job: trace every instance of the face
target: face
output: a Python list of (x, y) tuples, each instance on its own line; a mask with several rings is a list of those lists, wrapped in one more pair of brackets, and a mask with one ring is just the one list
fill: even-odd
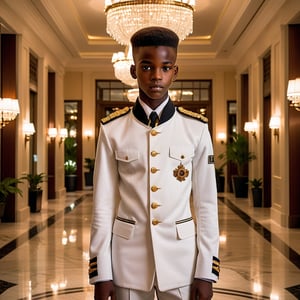
[(160, 105), (166, 98), (168, 94), (168, 90), (172, 82), (176, 79), (178, 71), (177, 65), (175, 65), (176, 59), (176, 50), (173, 48), (165, 46), (148, 46), (144, 47), (140, 47), (133, 50), (133, 56), (135, 65), (131, 66), (131, 73), (132, 77), (137, 79), (139, 90), (139, 95), (142, 100), (153, 109)]

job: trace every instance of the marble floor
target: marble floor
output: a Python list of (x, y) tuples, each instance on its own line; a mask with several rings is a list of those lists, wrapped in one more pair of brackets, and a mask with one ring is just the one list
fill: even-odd
[[(66, 198), (51, 200), (44, 204), (41, 213), (32, 213), (29, 221), (22, 223), (0, 223), (0, 299), (11, 300), (52, 299), (93, 300), (93, 289), (88, 283), (87, 271), (88, 267), (88, 256), (89, 234), (92, 204), (92, 191), (81, 191), (67, 194)], [(253, 208), (249, 199), (235, 199), (232, 194), (220, 194), (219, 201), (221, 273), (219, 282), (214, 285), (214, 300), (260, 299), (283, 300), (300, 299), (300, 229), (288, 229), (280, 227), (270, 220), (270, 209), (262, 208)]]

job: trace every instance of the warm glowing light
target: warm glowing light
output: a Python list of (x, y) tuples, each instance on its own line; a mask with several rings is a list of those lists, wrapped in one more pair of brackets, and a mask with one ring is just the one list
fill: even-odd
[(48, 128), (48, 136), (51, 138), (56, 138), (57, 134), (57, 128)]
[(196, 4), (194, 0), (126, 0), (105, 0), (105, 10), (107, 18), (106, 32), (119, 43), (123, 45), (129, 45), (131, 36), (137, 31), (142, 28), (152, 26), (159, 26), (168, 28), (174, 31), (178, 36), (180, 40), (184, 40), (193, 30), (193, 6)]
[(288, 85), (287, 94), (287, 98), (290, 102), (290, 106), (292, 106), (298, 111), (300, 111), (300, 78), (297, 78), (293, 80), (289, 80)]
[(217, 140), (221, 142), (223, 144), (225, 142), (226, 138), (226, 133), (222, 132), (219, 132), (217, 135)]
[(84, 131), (84, 136), (89, 140), (93, 135), (93, 131), (89, 129)]
[(132, 77), (130, 71), (131, 65), (133, 65), (134, 64), (132, 56), (132, 48), (130, 47), (126, 47), (125, 53), (123, 52), (118, 52), (113, 54), (112, 58), (112, 62), (113, 64), (115, 77), (125, 84), (133, 87), (137, 86), (137, 80), (133, 78)]
[(5, 98), (0, 98), (0, 129), (4, 127), (6, 125), (11, 121), (15, 119), (20, 112), (19, 103), (17, 99)]
[(269, 128), (272, 129), (279, 129), (280, 127), (280, 117), (278, 116), (272, 116), (270, 119), (269, 124)]

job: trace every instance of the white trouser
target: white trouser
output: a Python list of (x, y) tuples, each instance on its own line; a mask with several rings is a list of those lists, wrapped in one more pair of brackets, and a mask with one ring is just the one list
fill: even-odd
[(117, 300), (152, 300), (156, 299), (161, 300), (189, 300), (190, 298), (190, 292), (191, 286), (186, 286), (179, 288), (170, 290), (163, 292), (159, 291), (158, 288), (153, 287), (152, 291), (147, 292), (118, 287), (116, 287), (116, 295)]

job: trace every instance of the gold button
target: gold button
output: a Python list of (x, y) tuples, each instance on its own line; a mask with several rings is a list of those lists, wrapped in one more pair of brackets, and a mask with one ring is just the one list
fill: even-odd
[(156, 219), (153, 219), (152, 221), (152, 225), (157, 225), (162, 222)]
[(150, 134), (153, 136), (155, 136), (160, 133), (158, 132), (154, 129), (152, 129)]
[(151, 151), (151, 156), (154, 157), (158, 155), (159, 153), (155, 151)]
[(125, 156), (125, 160), (128, 160), (128, 156)]
[(154, 192), (155, 192), (160, 188), (158, 187), (154, 185), (154, 186), (151, 187), (151, 191)]
[(153, 173), (153, 174), (157, 172), (158, 170), (159, 172), (159, 169), (155, 167), (152, 167), (151, 169), (151, 173)]
[(158, 208), (160, 205), (160, 204), (156, 202), (152, 202), (154, 203), (151, 203), (151, 208), (154, 209)]

